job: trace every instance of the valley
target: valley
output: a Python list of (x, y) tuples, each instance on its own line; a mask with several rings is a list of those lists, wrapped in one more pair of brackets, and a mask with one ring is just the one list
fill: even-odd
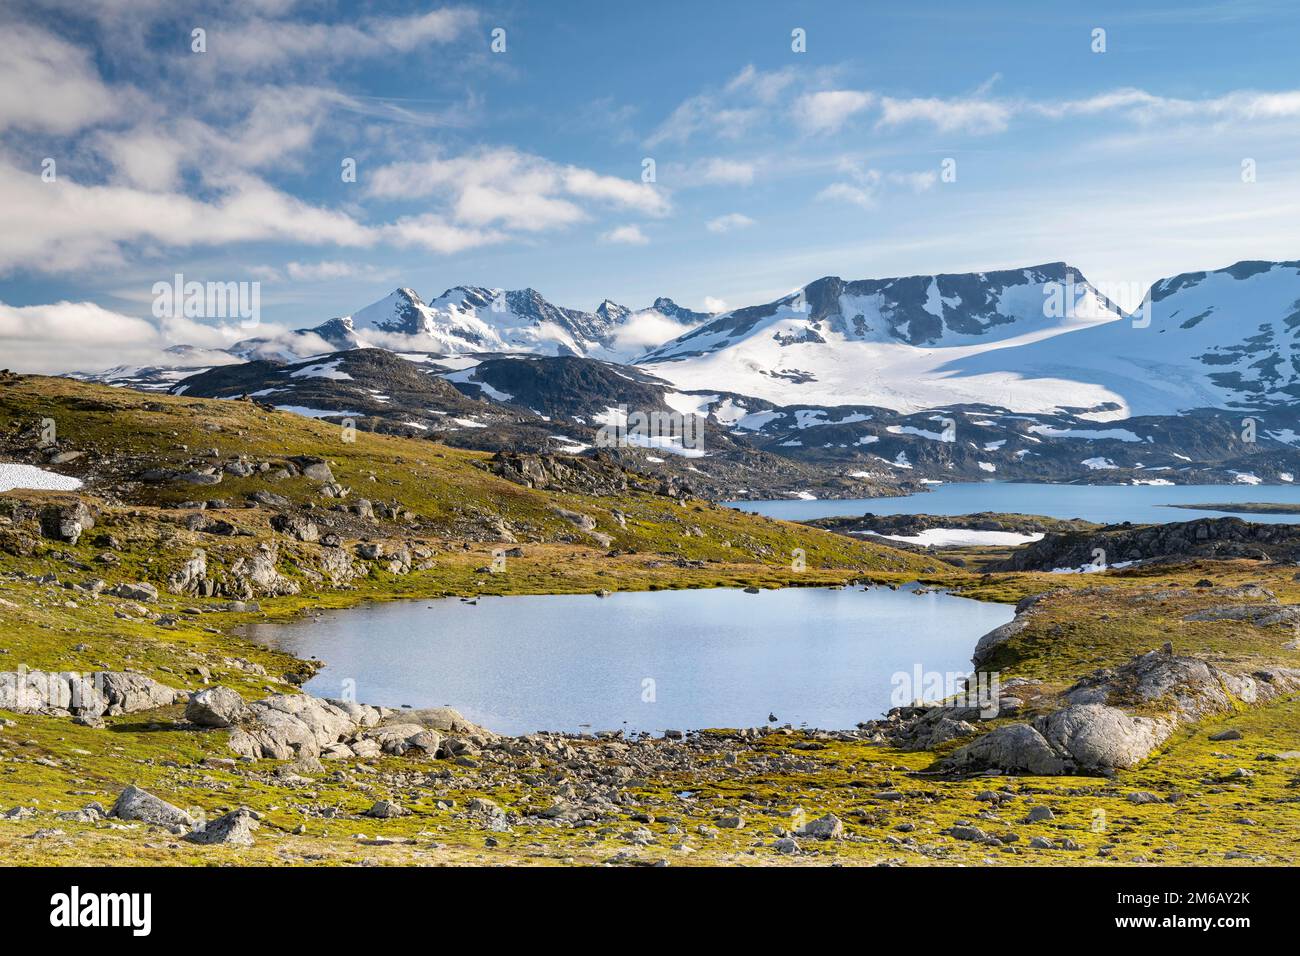
[[(271, 410), (250, 400), (168, 396), (56, 378), (0, 378), (0, 454), (31, 469), (0, 497), (0, 729), (7, 806), (0, 808), (0, 851), (15, 864), (1256, 865), (1289, 862), (1295, 853), (1296, 739), (1300, 733), (1299, 603), (1290, 525), (1252, 525), (1230, 517), (1149, 529), (1010, 514), (898, 516), (879, 529), (892, 533), (954, 526), (1045, 536), (1012, 556), (1051, 545), (1034, 564), (950, 562), (946, 552), (752, 515), (688, 494), (680, 486), (588, 457), (528, 458), (363, 429), (350, 434), (333, 421)], [(976, 703), (928, 698), (896, 706), (908, 668), (864, 674), (870, 686), (855, 726), (805, 726), (756, 699), (753, 723), (735, 728), (491, 727), (491, 712), (464, 714), (435, 690), (433, 697), (365, 696), (382, 679), (332, 659), (325, 644), (275, 648), (253, 638), (276, 628), (339, 636), (380, 662), (400, 649), (389, 625), (350, 626), (344, 616), (377, 602), (413, 615), (431, 599), (453, 616), (486, 613), (512, 595), (572, 595), (591, 604), (576, 652), (578, 670), (601, 659), (602, 607), (622, 593), (645, 602), (685, 589), (711, 615), (763, 614), (773, 588), (815, 589), (801, 605), (855, 611), (856, 601), (896, 601), (913, 623), (936, 589), (990, 604), (1002, 623), (960, 650), (915, 657), (925, 671), (963, 670), (961, 655), (998, 674), (998, 691)], [(1125, 561), (1089, 574), (1050, 573), (1057, 557), (1102, 539)], [(780, 643), (811, 676), (820, 663), (816, 626)], [(648, 602), (666, 627), (704, 626), (698, 614)], [(34, 473), (80, 483), (74, 491), (22, 487)], [(1243, 551), (1177, 545), (1245, 537)], [(462, 651), (424, 659), (431, 672), (461, 652), (462, 675), (473, 673)], [(890, 646), (914, 624), (876, 624)]]

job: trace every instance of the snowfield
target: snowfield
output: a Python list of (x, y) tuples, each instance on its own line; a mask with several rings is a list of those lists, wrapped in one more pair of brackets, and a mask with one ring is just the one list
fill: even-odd
[(1024, 534), (1012, 532), (991, 531), (964, 529), (935, 528), (925, 530), (914, 536), (876, 534), (875, 532), (853, 532), (859, 534), (922, 546), (946, 547), (963, 546), (1015, 546), (1039, 541), (1044, 537), (1043, 533)]
[(83, 483), (78, 479), (24, 464), (0, 462), (0, 492), (22, 489), (27, 490), (70, 491), (81, 488)]

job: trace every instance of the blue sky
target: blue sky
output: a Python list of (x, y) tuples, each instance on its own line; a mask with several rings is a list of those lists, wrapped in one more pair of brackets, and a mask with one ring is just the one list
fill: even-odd
[[(532, 286), (559, 304), (591, 309), (604, 297), (638, 308), (665, 294), (694, 309), (766, 301), (827, 273), (849, 278), (991, 269), (1067, 259), (1095, 281), (1137, 289), (1165, 275), (1254, 258), (1298, 258), (1300, 82), (1293, 52), (1300, 16), (1288, 3), (933, 3), (912, 11), (887, 3), (634, 3), (564, 2), (457, 5), (251, 0), (190, 4), (152, 0), (29, 0), (0, 19), (0, 349), (42, 339), (147, 340), (152, 284), (181, 272), (188, 280), (259, 280), (266, 321), (293, 328), (352, 311), (405, 284), (430, 299), (451, 285)], [(340, 180), (343, 158), (357, 160), (357, 182)], [(206, 30), (206, 53), (191, 52), (192, 28)], [(806, 53), (791, 50), (793, 29), (806, 30)], [(1093, 29), (1105, 29), (1105, 53), (1093, 52)], [(505, 29), (505, 52), (489, 48), (496, 28)], [(655, 160), (655, 183), (641, 181), (646, 158)], [(55, 160), (56, 180), (41, 181), (45, 159)], [(219, 344), (230, 333), (213, 329), (203, 344)], [(955, 161), (955, 181), (942, 177), (945, 159)]]

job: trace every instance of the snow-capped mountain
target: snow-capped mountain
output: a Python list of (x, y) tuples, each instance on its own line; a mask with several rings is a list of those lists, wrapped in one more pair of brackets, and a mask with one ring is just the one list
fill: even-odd
[[(695, 324), (709, 316), (676, 306), (671, 299), (660, 299), (648, 310), (634, 310), (606, 299), (592, 313), (554, 305), (533, 289), (501, 290), (475, 286), (456, 286), (426, 304), (412, 289), (400, 289), (343, 320), (357, 337), (374, 339), (374, 343), (424, 351), (453, 352), (489, 352), (522, 351), (545, 355), (587, 355), (609, 360), (631, 360), (645, 350), (647, 346), (624, 342), (620, 334), (647, 313), (656, 312), (660, 302), (673, 311), (668, 317), (680, 325)], [(311, 331), (321, 335), (325, 325)]]
[(1160, 281), (1151, 290), (1146, 307), (1124, 321), (1095, 326), (1025, 344), (1005, 355), (992, 351), (955, 358), (940, 371), (965, 379), (1013, 374), (1026, 378), (1053, 377), (1108, 391), (1126, 415), (1169, 414), (1196, 407), (1260, 409), (1300, 401), (1300, 262), (1241, 262), (1221, 270), (1184, 274)]
[(1120, 310), (1066, 263), (1053, 263), (1019, 270), (850, 281), (827, 276), (775, 302), (728, 312), (645, 355), (638, 364), (686, 389), (714, 388), (759, 397), (778, 404), (874, 405), (906, 411), (963, 403), (984, 403), (1031, 411), (1049, 411), (1062, 405), (1093, 407), (1117, 398), (1101, 387), (1049, 375), (1026, 382), (1011, 369), (960, 377), (947, 370), (953, 362), (997, 348), (1011, 363), (1024, 345), (1075, 330), (1123, 319)]

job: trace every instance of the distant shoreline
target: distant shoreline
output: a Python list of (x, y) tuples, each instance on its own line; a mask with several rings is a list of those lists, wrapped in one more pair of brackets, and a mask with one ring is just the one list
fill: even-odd
[(1300, 515), (1300, 504), (1276, 503), (1248, 503), (1174, 504), (1168, 504), (1167, 507), (1193, 510), (1216, 511), (1231, 514), (1293, 514)]

